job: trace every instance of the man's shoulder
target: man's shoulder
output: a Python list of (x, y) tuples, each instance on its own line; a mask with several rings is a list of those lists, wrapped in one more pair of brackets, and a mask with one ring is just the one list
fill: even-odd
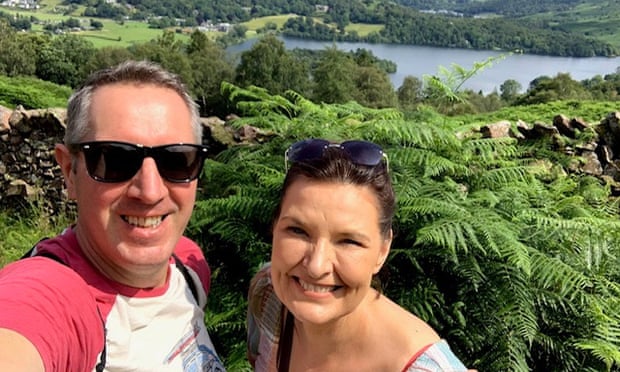
[(26, 337), (38, 350), (47, 369), (57, 362), (56, 355), (69, 355), (74, 350), (82, 350), (78, 357), (66, 358), (76, 365), (83, 362), (90, 364), (102, 347), (103, 332), (96, 302), (87, 285), (78, 274), (68, 266), (47, 257), (36, 256), (12, 262), (0, 271), (0, 328), (10, 329)]
[(175, 248), (175, 254), (181, 258), (182, 257), (190, 255), (198, 255), (204, 259), (204, 255), (199, 245), (193, 240), (186, 236), (181, 236)]
[(183, 235), (175, 247), (174, 253), (182, 264), (196, 273), (206, 293), (208, 293), (210, 288), (210, 283), (211, 271), (203, 252), (199, 245), (194, 241)]

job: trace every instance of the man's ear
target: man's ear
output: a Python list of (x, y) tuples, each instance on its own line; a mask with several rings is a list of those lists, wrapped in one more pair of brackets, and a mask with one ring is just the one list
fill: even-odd
[(75, 177), (76, 175), (73, 164), (73, 158), (68, 148), (63, 144), (56, 144), (54, 156), (62, 171), (67, 192), (69, 199), (76, 199), (75, 186)]
[(386, 261), (389, 254), (393, 237), (393, 231), (390, 229), (388, 236), (384, 239), (381, 246), (373, 274), (377, 274), (380, 270)]

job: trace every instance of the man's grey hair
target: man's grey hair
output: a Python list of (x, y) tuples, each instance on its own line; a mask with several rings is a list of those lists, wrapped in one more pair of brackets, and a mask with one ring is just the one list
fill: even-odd
[(116, 66), (94, 72), (86, 80), (71, 96), (68, 101), (67, 116), (66, 122), (67, 126), (63, 142), (67, 145), (81, 142), (88, 135), (91, 128), (89, 124), (90, 120), (90, 110), (92, 103), (92, 97), (96, 89), (106, 85), (127, 83), (132, 84), (149, 84), (174, 90), (183, 100), (190, 111), (194, 136), (197, 144), (202, 142), (202, 128), (197, 104), (193, 100), (184, 84), (178, 76), (164, 69), (158, 64), (147, 61), (126, 61)]

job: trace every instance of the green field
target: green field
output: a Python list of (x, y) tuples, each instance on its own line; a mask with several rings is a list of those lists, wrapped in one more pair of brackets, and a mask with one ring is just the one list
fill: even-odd
[(288, 15), (269, 16), (257, 18), (251, 20), (247, 22), (242, 23), (242, 25), (247, 27), (249, 31), (255, 31), (265, 27), (267, 23), (273, 23), (277, 25), (278, 29), (282, 27), (289, 18), (296, 17), (296, 14), (286, 14)]
[[(102, 30), (98, 31), (85, 31), (78, 33), (86, 38), (93, 43), (96, 47), (111, 46), (125, 47), (133, 44), (146, 42), (156, 38), (164, 32), (160, 29), (149, 28), (147, 23), (135, 21), (125, 21), (121, 24), (111, 20), (100, 20), (104, 26)], [(188, 39), (188, 35), (181, 33), (176, 34), (177, 38), (185, 41)]]
[[(93, 43), (97, 48), (107, 46), (126, 47), (133, 44), (146, 42), (154, 39), (161, 35), (163, 31), (160, 29), (149, 28), (147, 23), (139, 21), (126, 20), (120, 23), (110, 19), (104, 19), (98, 18), (97, 20), (103, 23), (103, 29), (99, 31), (84, 31), (75, 33), (83, 36)], [(49, 0), (40, 2), (41, 8), (35, 11), (26, 10), (6, 7), (0, 7), (0, 11), (12, 14), (18, 14), (21, 16), (32, 16), (43, 22), (58, 22), (72, 18), (78, 19), (84, 23), (88, 23), (92, 17), (83, 17), (79, 15), (83, 13), (83, 7), (79, 8), (71, 14), (62, 14), (67, 7), (60, 5), (61, 0)], [(42, 32), (44, 27), (40, 24), (33, 24), (33, 31), (38, 32)], [(184, 33), (178, 33), (177, 38), (181, 40), (186, 40), (190, 37)]]
[(383, 25), (369, 24), (351, 24), (347, 26), (346, 25), (345, 30), (346, 32), (350, 32), (355, 31), (360, 36), (366, 36), (372, 32), (377, 32), (381, 31), (384, 27)]
[(620, 48), (620, 21), (620, 2), (591, 2), (578, 5), (571, 9), (563, 12), (537, 14), (526, 18), (536, 20), (547, 22), (550, 26), (560, 26), (565, 29), (593, 38), (607, 42), (617, 48)]

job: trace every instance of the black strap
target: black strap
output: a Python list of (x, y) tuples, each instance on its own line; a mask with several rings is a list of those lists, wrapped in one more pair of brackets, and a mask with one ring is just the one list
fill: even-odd
[(277, 368), (278, 372), (288, 372), (289, 369), (291, 352), (293, 339), (294, 317), (289, 311), (284, 308), (284, 324), (280, 338), (278, 346)]
[[(105, 326), (105, 322), (101, 313), (97, 305), (97, 312), (101, 322), (103, 330), (104, 336), (103, 348), (101, 352), (99, 363), (95, 367), (96, 372), (103, 372), (105, 368), (106, 363), (107, 351), (107, 330)], [(54, 254), (50, 252), (37, 252), (36, 249), (36, 244), (24, 254), (21, 259), (38, 256), (47, 258), (55, 261), (61, 264), (70, 268), (72, 268), (63, 261), (63, 260)]]
[(173, 253), (172, 257), (173, 256), (176, 266), (180, 271), (184, 277), (191, 292), (197, 304), (199, 304), (199, 298), (197, 289), (196, 284), (193, 278), (190, 274), (185, 264)]

